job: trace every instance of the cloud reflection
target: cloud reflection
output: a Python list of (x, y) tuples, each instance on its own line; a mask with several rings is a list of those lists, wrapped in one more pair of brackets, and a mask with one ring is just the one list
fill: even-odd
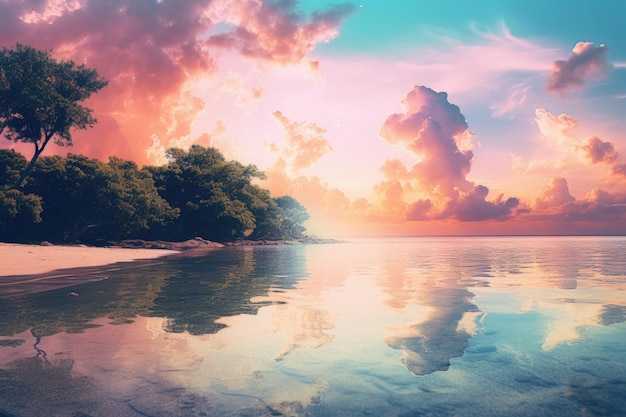
[[(44, 416), (45, 400), (54, 412), (64, 400), (71, 415), (96, 415), (94, 406), (109, 411), (111, 415), (127, 415), (132, 408), (148, 415), (292, 416), (379, 415), (426, 415), (438, 412), (453, 414), (451, 403), (490, 417), (514, 406), (521, 407), (518, 415), (535, 415), (547, 399), (555, 399), (563, 416), (584, 406), (616, 416), (610, 405), (623, 385), (623, 335), (626, 312), (622, 238), (430, 238), (412, 239), (360, 239), (350, 244), (226, 249), (186, 258), (169, 258), (160, 265), (119, 271), (119, 275), (81, 286), (79, 297), (68, 297), (65, 291), (5, 298), (0, 306), (0, 411), (20, 415), (16, 407), (27, 407)], [(488, 405), (479, 398), (485, 389), (500, 393)]]

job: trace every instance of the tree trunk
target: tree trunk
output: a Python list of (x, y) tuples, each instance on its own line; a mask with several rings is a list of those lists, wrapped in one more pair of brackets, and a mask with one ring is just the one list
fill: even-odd
[(13, 189), (20, 190), (23, 186), (23, 184), (27, 176), (29, 175), (33, 168), (39, 155), (41, 154), (41, 151), (38, 152), (36, 151), (33, 157), (28, 165), (24, 171), (22, 171), (18, 180), (13, 187)]
[(25, 170), (21, 173), (19, 179), (12, 188), (18, 190), (23, 187), (23, 183), (32, 170), (37, 160), (54, 134), (53, 133), (46, 136), (40, 148), (37, 142), (34, 142), (35, 147), (35, 151), (33, 156), (31, 160)]

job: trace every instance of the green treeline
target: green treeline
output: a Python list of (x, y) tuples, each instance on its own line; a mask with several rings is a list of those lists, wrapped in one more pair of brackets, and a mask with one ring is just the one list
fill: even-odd
[(163, 166), (148, 166), (140, 169), (134, 162), (112, 157), (107, 163), (80, 155), (69, 154), (65, 157), (45, 156), (39, 157), (21, 187), (14, 187), (29, 163), (21, 154), (11, 150), (0, 150), (0, 240), (19, 242), (83, 242), (93, 244), (129, 238), (181, 241), (197, 237), (218, 241), (231, 241), (239, 238), (258, 239), (296, 239), (301, 237), (305, 229), (302, 224), (309, 217), (305, 208), (290, 196), (272, 198), (269, 192), (252, 182), (256, 179), (263, 179), (265, 175), (253, 165), (244, 165), (235, 161), (227, 161), (217, 149), (194, 145), (188, 150), (168, 149), (168, 163)]
[(128, 238), (136, 238), (179, 241), (199, 237), (210, 240), (227, 241), (245, 237), (252, 239), (291, 239), (301, 237), (304, 230), (302, 224), (308, 217), (307, 210), (291, 197), (271, 198), (269, 192), (252, 183), (256, 179), (263, 179), (265, 175), (252, 165), (245, 166), (235, 161), (227, 161), (217, 149), (192, 146), (189, 150), (169, 149), (168, 154), (169, 162), (166, 166), (137, 168), (136, 163), (113, 157), (106, 163), (80, 155), (56, 156), (40, 156), (50, 142), (64, 147), (72, 145), (72, 131), (93, 126), (97, 121), (92, 115), (92, 110), (80, 104), (109, 83), (94, 70), (70, 61), (57, 61), (49, 53), (18, 43), (15, 47), (0, 49), (0, 134), (10, 141), (30, 144), (35, 148), (30, 162), (13, 150), (0, 150), (0, 241), (32, 242), (36, 241), (97, 243)]

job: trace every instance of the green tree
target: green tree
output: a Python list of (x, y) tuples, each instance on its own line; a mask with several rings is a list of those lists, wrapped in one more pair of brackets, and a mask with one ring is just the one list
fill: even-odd
[(41, 221), (42, 206), (40, 197), (33, 194), (25, 194), (20, 190), (2, 188), (0, 191), (0, 237), (4, 240), (8, 240), (12, 241), (19, 240), (23, 240), (28, 231), (32, 229), (32, 225)]
[(121, 237), (129, 237), (150, 229), (155, 226), (168, 224), (178, 217), (179, 210), (171, 208), (167, 202), (157, 192), (152, 175), (146, 170), (139, 170), (136, 163), (111, 156), (108, 165), (112, 168), (114, 175), (111, 185), (114, 192), (115, 210), (116, 216), (112, 219)]
[(166, 166), (146, 168), (152, 172), (159, 192), (173, 207), (180, 209), (180, 218), (166, 230), (159, 231), (169, 239), (182, 240), (197, 236), (220, 241), (231, 240), (248, 236), (253, 239), (277, 239), (301, 237), (304, 228), (301, 223), (309, 217), (305, 210), (294, 198), (286, 197), (282, 200), (272, 199), (269, 192), (252, 183), (256, 179), (264, 179), (264, 174), (253, 165), (244, 165), (236, 161), (227, 161), (217, 149), (194, 145), (187, 151), (174, 148), (167, 151), (170, 161)]
[(250, 183), (255, 178), (260, 178), (264, 175), (253, 165), (245, 166), (235, 161), (227, 161), (217, 149), (194, 145), (187, 151), (175, 148), (168, 150), (169, 163), (165, 166), (148, 168), (153, 174), (159, 192), (172, 206), (180, 209), (180, 216), (177, 222), (165, 231), (170, 239), (186, 239), (198, 236), (208, 239), (224, 241), (247, 236), (255, 229), (259, 210), (263, 209), (260, 188)]
[(72, 129), (85, 129), (92, 126), (98, 121), (92, 116), (92, 110), (79, 104), (106, 86), (108, 82), (100, 77), (96, 71), (70, 61), (57, 61), (47, 52), (38, 50), (18, 43), (14, 49), (3, 48), (0, 52), (0, 132), (10, 141), (32, 143), (35, 149), (32, 159), (22, 172), (14, 185), (15, 189), (21, 187), (44, 149), (52, 139), (58, 146), (72, 146)]
[(31, 178), (23, 189), (41, 196), (43, 200), (42, 223), (39, 238), (56, 241), (75, 241), (79, 239), (89, 241), (105, 239), (119, 239), (133, 236), (146, 230), (155, 225), (170, 221), (177, 216), (177, 211), (172, 209), (158, 194), (151, 176), (149, 172), (138, 169), (135, 163), (112, 157), (108, 164), (79, 155), (68, 154), (67, 158), (55, 156), (41, 158), (33, 169)]
[(32, 229), (33, 225), (40, 222), (42, 209), (41, 200), (39, 196), (32, 194), (25, 194), (20, 190), (11, 189), (11, 187), (19, 177), (20, 173), (27, 165), (27, 160), (20, 154), (12, 150), (0, 150), (0, 239), (13, 241), (19, 240)]
[(310, 217), (305, 207), (300, 204), (296, 199), (290, 196), (283, 196), (275, 199), (278, 206), (282, 210), (284, 217), (283, 221), (281, 225), (281, 229), (286, 237), (297, 238), (302, 237), (304, 231), (306, 230), (303, 223), (310, 218)]

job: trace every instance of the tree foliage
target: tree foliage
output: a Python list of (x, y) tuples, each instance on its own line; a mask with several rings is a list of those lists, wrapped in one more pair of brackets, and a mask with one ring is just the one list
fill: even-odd
[(300, 237), (301, 232), (294, 234), (296, 229), (289, 230), (283, 229), (284, 214), (268, 191), (252, 183), (256, 179), (263, 179), (265, 175), (253, 165), (244, 165), (236, 161), (227, 161), (217, 149), (194, 145), (187, 151), (175, 148), (168, 150), (169, 163), (165, 166), (147, 168), (152, 172), (159, 192), (171, 206), (180, 209), (180, 216), (168, 229), (165, 233), (178, 239), (186, 239), (197, 236), (220, 241), (225, 241), (249, 236), (258, 239), (276, 239)]
[(2, 150), (0, 153), (0, 236), (5, 236), (14, 235), (22, 232), (41, 220), (40, 216), (42, 211), (41, 197), (33, 194), (25, 194), (20, 190), (11, 189), (11, 185), (19, 178), (20, 173), (27, 165), (27, 160), (20, 154), (12, 150)]
[(252, 239), (285, 239), (300, 238), (305, 229), (302, 224), (309, 218), (306, 209), (290, 196), (272, 198), (269, 192), (252, 182), (265, 176), (254, 166), (226, 160), (217, 149), (193, 146), (187, 151), (175, 148), (168, 151), (169, 163), (163, 166), (139, 169), (135, 163), (113, 157), (106, 163), (80, 155), (40, 157), (21, 190), (11, 189), (9, 185), (28, 163), (23, 156), (12, 150), (0, 150), (0, 168), (4, 181), (0, 188), (0, 240), (74, 242), (78, 240), (91, 243), (128, 238), (143, 238), (165, 240), (184, 240), (196, 237), (220, 241), (227, 241), (246, 237)]
[(107, 81), (100, 77), (96, 71), (70, 61), (57, 61), (47, 52), (38, 50), (18, 43), (14, 49), (3, 48), (0, 52), (0, 132), (10, 141), (32, 143), (34, 147), (34, 153), (30, 162), (24, 169), (14, 185), (19, 188), (50, 140), (61, 146), (72, 146), (72, 129), (85, 129), (92, 126), (97, 121), (92, 115), (92, 110), (79, 104), (107, 85)]
[(58, 156), (43, 157), (37, 163), (24, 189), (42, 196), (44, 204), (43, 225), (39, 231), (44, 234), (46, 240), (67, 240), (74, 241), (85, 231), (89, 228), (89, 219), (96, 218), (108, 208), (108, 202), (101, 206), (98, 201), (98, 197), (106, 186), (106, 175), (100, 162), (83, 157), (78, 158), (69, 154), (66, 158)]
[(295, 236), (301, 236), (305, 229), (302, 225), (310, 217), (305, 207), (300, 204), (296, 199), (290, 196), (283, 196), (275, 199), (278, 206), (282, 211), (284, 217), (280, 228), (290, 235)]
[(40, 196), (42, 200), (42, 222), (36, 229), (34, 237), (54, 241), (68, 241), (73, 242), (79, 239), (92, 242), (103, 239), (118, 239), (133, 236), (157, 224), (168, 222), (177, 216), (177, 211), (172, 209), (158, 194), (149, 172), (138, 169), (135, 163), (114, 157), (107, 163), (79, 155), (70, 154), (65, 158), (57, 156), (43, 157), (36, 164), (29, 180), (24, 187), (24, 191)]

